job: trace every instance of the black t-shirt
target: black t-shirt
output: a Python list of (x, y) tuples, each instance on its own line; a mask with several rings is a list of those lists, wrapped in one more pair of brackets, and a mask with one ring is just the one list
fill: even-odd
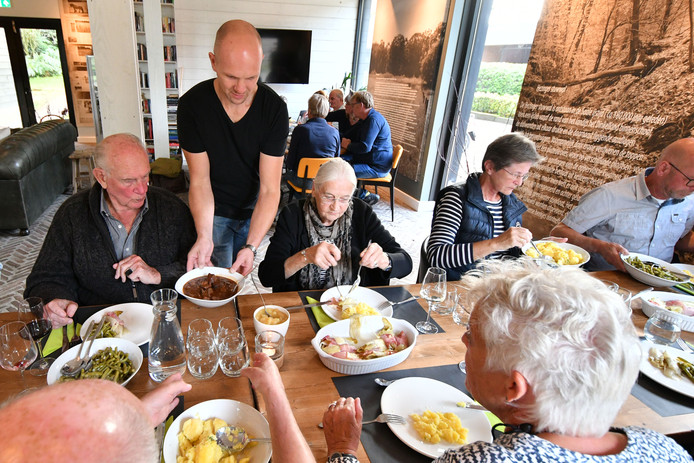
[(215, 202), (215, 215), (242, 220), (250, 217), (257, 199), (259, 188), (259, 153), (279, 157), (285, 154), (288, 131), (288, 113), (286, 103), (266, 84), (259, 83), (253, 102), (244, 117), (235, 123), (230, 120), (214, 89), (213, 78), (194, 86), (179, 99), (177, 116), (178, 134), (181, 148), (191, 153), (207, 152), (210, 165), (210, 179)]

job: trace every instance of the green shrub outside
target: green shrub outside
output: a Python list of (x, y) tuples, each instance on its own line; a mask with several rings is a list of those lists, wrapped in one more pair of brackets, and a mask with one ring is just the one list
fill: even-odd
[(475, 92), (482, 92), (493, 93), (501, 95), (519, 95), (520, 93), (526, 69), (526, 64), (510, 63), (482, 63), (481, 65)]
[(480, 92), (475, 92), (475, 95), (472, 106), (472, 110), (474, 111), (493, 114), (502, 117), (509, 118), (515, 116), (516, 108), (518, 103), (519, 95), (500, 95), (492, 93)]

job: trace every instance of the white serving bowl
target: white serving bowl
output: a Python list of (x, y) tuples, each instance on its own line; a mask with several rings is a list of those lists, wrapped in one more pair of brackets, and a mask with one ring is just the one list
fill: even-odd
[[(562, 265), (562, 267), (579, 267), (587, 263), (590, 259), (590, 255), (587, 251), (580, 247), (572, 244), (566, 243), (561, 243), (550, 240), (540, 240), (535, 242), (535, 244), (548, 242), (554, 244), (560, 248), (566, 250), (572, 250), (578, 254), (581, 255), (582, 261), (580, 264), (566, 265)], [(526, 252), (530, 249), (534, 249), (531, 243), (526, 243), (521, 249), (524, 254), (527, 255)]]
[(382, 318), (387, 318), (390, 322), (396, 334), (403, 330), (406, 334), (410, 345), (404, 350), (388, 356), (366, 360), (360, 360), (340, 359), (332, 356), (326, 353), (321, 349), (320, 344), (322, 338), (328, 335), (332, 336), (349, 337), (350, 320), (343, 320), (332, 323), (319, 330), (311, 342), (321, 361), (326, 367), (339, 373), (350, 375), (354, 375), (370, 373), (389, 368), (403, 362), (411, 353), (416, 343), (418, 333), (414, 326), (405, 320), (389, 317), (369, 316), (363, 318), (369, 318), (373, 317)]
[[(222, 419), (231, 425), (243, 427), (251, 437), (262, 438), (270, 438), (270, 432), (268, 422), (259, 411), (244, 403), (228, 399), (217, 399), (199, 403), (187, 409), (174, 420), (168, 430), (165, 437), (162, 451), (165, 463), (176, 463), (178, 452), (178, 433), (181, 432), (183, 422), (190, 418), (199, 418), (205, 420), (212, 418)], [(268, 443), (259, 443), (254, 447), (249, 449), (248, 453), (253, 463), (267, 463), (272, 455), (272, 446)]]
[[(177, 292), (198, 306), (210, 308), (219, 307), (232, 301), (236, 296), (240, 294), (244, 287), (245, 283), (245, 278), (240, 274), (236, 272), (230, 272), (229, 268), (211, 267), (205, 267), (191, 270), (180, 277), (175, 284), (175, 288)], [(212, 300), (200, 299), (188, 296), (183, 291), (184, 285), (189, 281), (195, 278), (204, 276), (211, 274), (222, 276), (234, 280), (238, 285), (238, 291), (231, 297), (221, 300)]]
[[(133, 364), (135, 371), (132, 375), (120, 384), (124, 386), (136, 375), (143, 363), (143, 354), (139, 347), (131, 341), (121, 338), (101, 338), (95, 339), (89, 353), (94, 356), (98, 351), (109, 347), (116, 348), (122, 352), (127, 353)], [(75, 358), (81, 345), (81, 343), (69, 349), (57, 358), (50, 367), (47, 376), (47, 381), (48, 385), (54, 384), (61, 376), (60, 369), (66, 362)]]
[(287, 319), (282, 323), (275, 325), (267, 324), (260, 322), (257, 318), (258, 314), (265, 310), (265, 306), (262, 306), (256, 309), (253, 314), (253, 321), (256, 334), (266, 331), (270, 330), (278, 332), (285, 337), (289, 326), (290, 318), (290, 313), (284, 308), (280, 306), (274, 305), (267, 305), (266, 308), (272, 309), (279, 310), (287, 315)]
[(647, 285), (657, 287), (670, 287), (684, 282), (680, 280), (676, 281), (669, 280), (655, 276), (636, 268), (627, 262), (628, 257), (638, 257), (643, 262), (651, 262), (659, 265), (667, 270), (678, 272), (680, 271), (673, 265), (664, 261), (644, 254), (634, 253), (633, 252), (627, 255), (621, 255), (621, 259), (623, 260), (627, 273), (635, 279)]
[(690, 302), (694, 302), (694, 296), (670, 292), (652, 291), (639, 296), (642, 306), (642, 310), (649, 318), (658, 312), (662, 312), (666, 318), (678, 324), (682, 330), (687, 331), (694, 332), (694, 317), (674, 312), (658, 306), (650, 302), (649, 299), (656, 298), (664, 302), (671, 300), (677, 300)]

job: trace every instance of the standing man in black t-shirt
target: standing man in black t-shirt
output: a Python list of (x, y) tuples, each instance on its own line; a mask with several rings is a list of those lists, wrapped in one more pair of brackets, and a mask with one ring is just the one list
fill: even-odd
[(259, 33), (251, 24), (240, 20), (232, 20), (223, 24), (217, 32), (213, 51), (209, 56), (216, 78), (201, 82), (181, 96), (178, 107), (178, 135), (190, 172), (189, 204), (195, 221), (198, 238), (188, 255), (187, 268), (201, 267), (212, 264), (228, 267), (245, 275), (251, 271), (257, 248), (273, 222), (280, 200), (280, 180), (288, 130), (288, 114), (286, 104), (269, 86), (258, 82), (263, 55)]

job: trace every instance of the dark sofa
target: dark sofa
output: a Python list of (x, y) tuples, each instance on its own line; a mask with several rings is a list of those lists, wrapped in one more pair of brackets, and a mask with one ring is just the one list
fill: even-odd
[(68, 157), (74, 150), (74, 144), (77, 134), (75, 127), (66, 120), (49, 120), (21, 130), (0, 141), (0, 230), (8, 230), (19, 229), (21, 234), (28, 235), (30, 226), (71, 183), (71, 166)]

